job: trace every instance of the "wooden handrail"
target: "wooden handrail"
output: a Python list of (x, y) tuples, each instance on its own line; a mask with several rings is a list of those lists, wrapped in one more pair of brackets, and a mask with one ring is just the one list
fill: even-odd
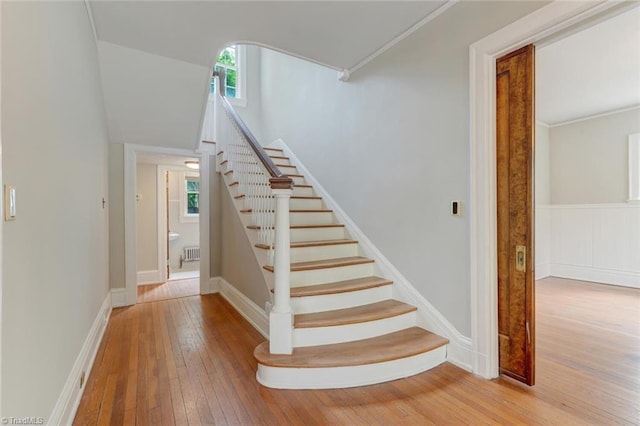
[(224, 95), (224, 70), (217, 70), (212, 73), (219, 79), (218, 91), (218, 95), (224, 108), (231, 118), (236, 124), (239, 130), (242, 135), (266, 169), (270, 176), (270, 184), (273, 189), (293, 189), (293, 179), (282, 173), (258, 142), (256, 137), (252, 133), (234, 109), (228, 100)]

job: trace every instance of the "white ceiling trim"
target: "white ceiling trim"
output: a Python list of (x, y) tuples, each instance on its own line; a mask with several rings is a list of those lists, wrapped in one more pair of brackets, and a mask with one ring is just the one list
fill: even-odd
[(612, 115), (629, 111), (640, 109), (640, 104), (629, 106), (630, 107), (619, 108), (612, 110), (600, 113), (594, 114), (579, 118), (562, 122), (556, 123), (549, 125), (545, 123), (546, 127), (552, 128), (580, 122)]
[(448, 0), (447, 2), (426, 16), (418, 22), (400, 34), (349, 69), (344, 69), (339, 76), (339, 80), (343, 81), (347, 81), (353, 73), (367, 64), (400, 42), (425, 25), (446, 11), (461, 0)]

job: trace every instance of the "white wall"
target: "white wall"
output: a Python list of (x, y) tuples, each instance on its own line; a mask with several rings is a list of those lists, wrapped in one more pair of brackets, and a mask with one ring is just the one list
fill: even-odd
[(82, 2), (2, 2), (2, 117), (3, 181), (17, 189), (17, 219), (4, 224), (3, 244), (2, 381), (2, 416), (34, 416), (49, 417), (92, 325), (108, 293), (107, 212), (102, 205), (102, 198), (107, 196), (107, 127), (100, 83), (97, 50), (85, 7)]
[[(155, 146), (194, 149), (199, 141), (201, 121), (210, 73), (208, 68), (104, 42), (99, 42), (100, 61), (105, 102), (109, 121), (109, 129), (112, 142), (122, 143), (143, 144)], [(201, 103), (192, 101), (201, 98)]]
[(125, 245), (124, 228), (124, 144), (110, 143), (108, 147), (108, 168), (109, 190), (108, 206), (109, 212), (109, 278), (110, 288), (125, 288), (125, 262), (124, 249)]
[(551, 254), (550, 275), (555, 276), (631, 287), (640, 288), (640, 206), (622, 203), (618, 204), (597, 204), (555, 205), (550, 208)]
[[(469, 189), (469, 44), (542, 6), (543, 3), (499, 2), (461, 2), (355, 73), (348, 83), (338, 81), (336, 72), (270, 51), (262, 51), (262, 90), (263, 134), (268, 142), (281, 137), (314, 175), (395, 267), (463, 334), (470, 335), (469, 223), (467, 214)], [(462, 200), (463, 217), (450, 216), (450, 200)]]
[(262, 103), (261, 98), (261, 53), (263, 49), (256, 46), (248, 45), (244, 47), (246, 51), (245, 59), (246, 63), (244, 69), (246, 73), (245, 86), (245, 91), (246, 105), (236, 107), (235, 109), (260, 143), (265, 144), (271, 141), (265, 141), (262, 132), (262, 111), (261, 107)]
[(628, 197), (628, 134), (640, 132), (640, 108), (632, 110), (581, 121), (565, 125), (555, 126), (550, 129), (551, 185), (551, 204), (596, 204), (625, 202)]
[[(184, 172), (179, 172), (169, 171), (169, 228), (171, 232), (176, 232), (180, 234), (179, 238), (169, 242), (169, 258), (171, 271), (175, 271), (180, 269), (180, 256), (182, 255), (184, 247), (188, 247), (199, 246), (199, 225), (198, 221), (185, 223), (180, 220), (180, 200), (181, 188), (184, 184)], [(183, 264), (183, 269), (198, 269), (198, 262), (189, 262)]]
[(138, 198), (136, 204), (136, 246), (137, 267), (138, 273), (145, 271), (156, 271), (156, 275), (159, 268), (158, 263), (158, 233), (157, 228), (158, 224), (157, 199), (157, 166), (153, 164), (139, 164), (137, 166), (136, 182), (137, 186), (136, 193)]

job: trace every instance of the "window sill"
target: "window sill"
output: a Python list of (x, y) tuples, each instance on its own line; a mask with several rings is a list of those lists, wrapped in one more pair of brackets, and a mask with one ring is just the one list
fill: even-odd
[(182, 223), (199, 223), (199, 215), (180, 215), (179, 222)]

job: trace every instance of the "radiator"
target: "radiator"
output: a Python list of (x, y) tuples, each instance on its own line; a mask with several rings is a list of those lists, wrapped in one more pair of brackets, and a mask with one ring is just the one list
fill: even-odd
[(183, 262), (188, 262), (199, 261), (200, 259), (200, 247), (184, 247), (184, 252), (182, 257), (181, 255), (181, 265), (182, 263)]

